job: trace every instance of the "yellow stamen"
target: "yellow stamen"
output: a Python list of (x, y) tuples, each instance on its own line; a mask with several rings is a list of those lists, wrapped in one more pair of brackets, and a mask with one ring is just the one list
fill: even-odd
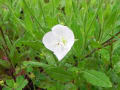
[(62, 43), (65, 45), (67, 42), (63, 37), (62, 39)]

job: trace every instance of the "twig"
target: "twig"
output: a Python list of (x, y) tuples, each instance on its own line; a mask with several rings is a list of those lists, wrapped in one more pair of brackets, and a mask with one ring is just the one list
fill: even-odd
[(103, 47), (93, 49), (93, 50), (86, 55), (80, 60), (82, 60), (89, 57), (98, 50), (99, 50), (107, 46), (108, 46), (117, 41), (116, 38), (114, 41), (113, 39), (120, 34), (120, 32), (117, 33), (109, 39), (104, 42), (101, 44)]
[(103, 43), (101, 44), (103, 45), (109, 42), (113, 39), (120, 34), (120, 32), (117, 33), (109, 39)]

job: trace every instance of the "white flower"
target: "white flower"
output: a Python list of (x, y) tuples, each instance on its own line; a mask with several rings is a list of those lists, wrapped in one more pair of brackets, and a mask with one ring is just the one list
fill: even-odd
[(52, 29), (53, 30), (45, 34), (42, 41), (45, 47), (50, 50), (55, 54), (59, 61), (63, 59), (63, 58), (70, 50), (74, 43), (75, 39), (74, 40), (74, 35), (72, 31), (73, 30), (71, 30), (66, 26), (65, 26), (58, 24), (59, 25), (55, 25)]

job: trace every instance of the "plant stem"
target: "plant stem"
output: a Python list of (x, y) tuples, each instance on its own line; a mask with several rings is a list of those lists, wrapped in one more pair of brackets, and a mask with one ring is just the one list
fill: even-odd
[(109, 39), (107, 40), (101, 44), (102, 46), (103, 47), (96, 48), (94, 49), (82, 58), (80, 59), (82, 60), (89, 57), (95, 52), (107, 46), (108, 46), (117, 41), (116, 39), (113, 39), (120, 34), (120, 32), (117, 33)]
[[(11, 72), (11, 75), (15, 81), (16, 80), (16, 78), (13, 73), (14, 73), (15, 70), (15, 68), (12, 62), (11, 62), (11, 59), (9, 58), (8, 52), (6, 51), (6, 48), (4, 47), (4, 45), (2, 45), (3, 49), (8, 59), (8, 60), (10, 62), (11, 68), (10, 70), (12, 70), (10, 71)], [(12, 72), (11, 71), (12, 71)]]
[[(2, 44), (3, 50), (4, 50), (4, 52), (5, 52), (6, 56), (7, 56), (8, 60), (10, 62), (11, 65), (12, 71), (11, 73), (12, 76), (15, 79), (15, 77), (14, 76), (13, 73), (15, 69), (14, 69), (15, 68), (9, 56), (9, 54), (8, 53), (11, 51), (9, 49), (7, 44), (7, 42), (5, 38), (5, 36), (1, 27), (0, 27), (0, 31), (2, 35), (2, 37), (5, 43), (5, 46)], [(5, 46), (7, 46), (5, 47)], [(7, 47), (7, 48), (6, 48)]]
[(5, 44), (7, 47), (8, 52), (10, 52), (10, 51), (7, 45), (7, 40), (6, 42), (5, 36), (1, 27), (0, 26), (0, 31), (3, 39), (5, 43)]
[(2, 46), (4, 51), (7, 57), (9, 62), (10, 62), (12, 68), (14, 68), (14, 66), (11, 60), (5, 47), (4, 46), (3, 44)]

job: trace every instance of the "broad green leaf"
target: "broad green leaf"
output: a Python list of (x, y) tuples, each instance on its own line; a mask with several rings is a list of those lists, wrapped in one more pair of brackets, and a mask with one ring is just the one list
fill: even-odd
[(14, 87), (14, 83), (15, 83), (13, 79), (11, 80), (6, 80), (6, 84), (9, 85), (7, 86), (13, 88)]
[(47, 61), (49, 65), (56, 65), (55, 58), (54, 58), (52, 53), (47, 53), (45, 54), (46, 58), (46, 62)]
[(22, 90), (28, 83), (29, 82), (25, 79), (24, 78), (23, 76), (19, 76), (18, 78), (17, 76), (16, 82), (18, 90)]
[(110, 80), (104, 73), (93, 70), (88, 70), (84, 71), (84, 78), (90, 83), (96, 86), (105, 87), (112, 87), (112, 82), (111, 84)]
[(52, 83), (51, 81), (48, 76), (49, 75), (47, 75), (44, 73), (42, 73), (38, 70), (34, 70), (33, 72), (35, 76), (34, 80), (33, 81), (36, 86), (43, 88), (45, 88), (49, 86), (53, 85), (53, 81)]
[(1, 90), (11, 90), (11, 88), (9, 87), (5, 87)]
[(66, 90), (64, 85), (58, 82), (57, 82), (52, 86), (48, 87), (47, 90)]
[(77, 90), (76, 84), (75, 86), (73, 83), (69, 83), (65, 85), (65, 90)]
[(63, 69), (65, 68), (59, 67), (54, 67), (52, 68), (48, 68), (46, 71), (50, 76), (52, 78), (55, 80), (57, 80), (63, 82), (67, 82), (73, 80), (74, 76), (73, 78), (73, 73), (66, 70)]
[(29, 61), (25, 61), (24, 60), (23, 65), (27, 67), (29, 65), (33, 67), (39, 67), (48, 68), (49, 66), (49, 65), (39, 62)]
[(21, 43), (32, 48), (36, 50), (40, 50), (43, 46), (42, 42), (40, 41), (22, 41)]

